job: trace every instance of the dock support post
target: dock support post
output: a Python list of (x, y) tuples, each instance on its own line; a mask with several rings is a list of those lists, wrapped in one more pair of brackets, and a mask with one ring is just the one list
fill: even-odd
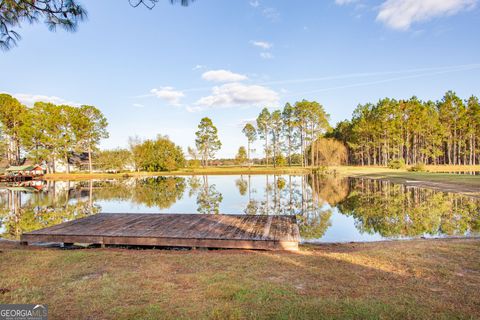
[(28, 245), (28, 241), (20, 241), (20, 245), (23, 246), (27, 246)]

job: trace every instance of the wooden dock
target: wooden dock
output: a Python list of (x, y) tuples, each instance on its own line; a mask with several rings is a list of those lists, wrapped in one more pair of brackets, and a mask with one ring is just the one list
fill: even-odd
[(162, 246), (175, 247), (195, 247), (243, 249), (278, 250), (298, 250), (298, 243), (300, 239), (299, 231), (295, 216), (264, 216), (242, 215), (213, 215), (191, 214), (124, 214), (103, 213), (67, 222), (54, 226), (26, 233), (21, 236), (21, 241), (25, 244), (36, 242), (52, 242), (69, 244), (80, 243), (107, 245)]

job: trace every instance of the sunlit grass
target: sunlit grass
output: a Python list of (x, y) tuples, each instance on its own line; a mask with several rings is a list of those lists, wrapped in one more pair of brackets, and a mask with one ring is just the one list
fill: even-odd
[(207, 251), (182, 251), (99, 249), (69, 251), (54, 249), (24, 249), (0, 244), (0, 287), (10, 290), (0, 296), (2, 303), (47, 303), (49, 308), (51, 319), (63, 319), (67, 313), (69, 318), (128, 319), (176, 319), (180, 318), (211, 319), (388, 319), (468, 319), (480, 317), (480, 268), (480, 240), (424, 240), (315, 246), (302, 246), (299, 253), (256, 252), (231, 250)]

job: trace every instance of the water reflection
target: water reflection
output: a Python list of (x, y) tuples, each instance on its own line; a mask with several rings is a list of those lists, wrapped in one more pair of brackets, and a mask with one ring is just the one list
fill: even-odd
[(436, 191), (428, 189), (391, 184), (390, 182), (365, 179), (350, 179), (351, 192), (338, 206), (339, 210), (344, 214), (354, 217), (356, 227), (362, 232), (371, 233), (378, 233), (384, 237), (412, 237), (426, 235), (441, 235), (456, 236), (480, 233), (480, 201), (463, 195)]
[[(188, 193), (192, 195), (197, 195), (196, 202), (198, 206), (197, 211), (198, 213), (207, 214), (218, 214), (220, 211), (220, 204), (223, 199), (223, 195), (217, 191), (215, 184), (209, 184), (209, 176), (203, 176), (203, 179), (196, 189)], [(198, 179), (198, 177), (193, 177), (190, 179)], [(193, 184), (196, 185), (197, 181)], [(193, 183), (188, 183), (191, 185)]]
[(329, 176), (308, 175), (302, 176), (245, 175), (233, 176), (156, 177), (137, 179), (91, 181), (35, 182), (29, 184), (0, 186), (0, 236), (17, 240), (22, 233), (100, 212), (149, 212), (214, 214), (219, 213), (262, 215), (282, 214), (287, 215), (296, 215), (303, 239), (319, 241), (367, 241), (388, 238), (453, 235), (472, 235), (480, 233), (480, 200), (461, 195), (399, 185), (367, 179), (348, 179)]
[(70, 183), (48, 183), (41, 181), (32, 181), (13, 185), (4, 186), (0, 190), (0, 236), (9, 239), (18, 239), (22, 233), (35, 230), (49, 226), (76, 219), (100, 212), (101, 208), (97, 205), (93, 204), (91, 195), (86, 197), (81, 194), (71, 194)]

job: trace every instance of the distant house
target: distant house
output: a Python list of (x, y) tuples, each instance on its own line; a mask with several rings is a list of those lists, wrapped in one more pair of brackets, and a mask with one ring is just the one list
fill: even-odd
[[(55, 162), (55, 172), (67, 172), (67, 164), (70, 172), (76, 172), (84, 170), (88, 170), (89, 162), (88, 152), (70, 152), (68, 159), (68, 164), (62, 159), (57, 159)], [(51, 165), (51, 163), (48, 164)]]
[(19, 176), (32, 177), (36, 177), (44, 175), (45, 172), (42, 166), (38, 165), (25, 165), (21, 166), (11, 166), (6, 169), (5, 172), (7, 176)]

